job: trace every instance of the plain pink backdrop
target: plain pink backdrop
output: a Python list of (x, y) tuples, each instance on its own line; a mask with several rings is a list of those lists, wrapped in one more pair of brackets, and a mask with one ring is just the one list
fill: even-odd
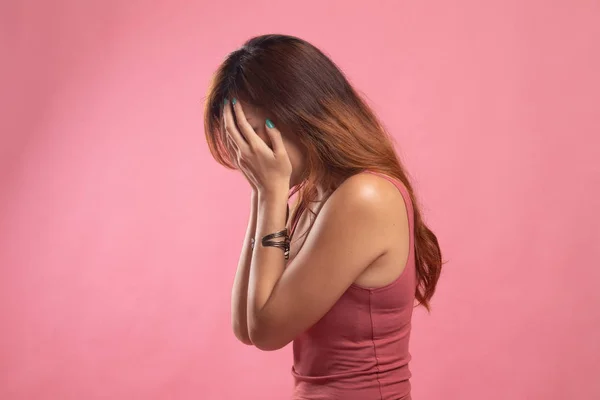
[(248, 214), (249, 189), (239, 174), (225, 170), (211, 159), (203, 136), (202, 105), (211, 73), (223, 58), (252, 35), (276, 32), (298, 35), (323, 48), (339, 64), (385, 122), (415, 180), (428, 221), (437, 233), (448, 261), (430, 315), (416, 310), (411, 348), (415, 400), (600, 399), (600, 369), (600, 167), (600, 3), (596, 1), (290, 1), (3, 1), (0, 6), (0, 114), (0, 398), (4, 400), (285, 399), (291, 392), (291, 348), (268, 354), (235, 342), (229, 323), (229, 293)]

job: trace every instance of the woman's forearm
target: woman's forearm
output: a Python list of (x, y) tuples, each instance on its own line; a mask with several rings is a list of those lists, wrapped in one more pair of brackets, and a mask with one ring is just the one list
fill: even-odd
[[(257, 246), (252, 256), (252, 266), (249, 277), (248, 294), (248, 325), (250, 338), (256, 338), (259, 342), (264, 333), (265, 325), (262, 321), (265, 314), (264, 310), (278, 281), (282, 276), (286, 263), (283, 252), (279, 248), (271, 247)], [(287, 191), (282, 189), (276, 193), (268, 196), (258, 196), (258, 206), (257, 237), (262, 237), (279, 231), (286, 226)]]
[(248, 286), (252, 256), (251, 239), (255, 237), (257, 222), (257, 207), (258, 201), (256, 193), (254, 191), (251, 196), (251, 205), (249, 221), (238, 264), (237, 271), (235, 275), (232, 291), (231, 303), (232, 325), (235, 336), (242, 342), (248, 345), (252, 345), (249, 335), (247, 320), (247, 310)]

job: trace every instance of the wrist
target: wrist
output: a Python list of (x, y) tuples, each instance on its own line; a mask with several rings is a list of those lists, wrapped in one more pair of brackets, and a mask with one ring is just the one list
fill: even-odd
[(283, 202), (287, 203), (289, 195), (289, 187), (281, 186), (277, 188), (261, 189), (256, 192), (256, 197), (259, 203), (279, 203)]
[(288, 195), (289, 191), (282, 188), (280, 190), (262, 191), (258, 191), (258, 206), (259, 222), (256, 231), (262, 235), (273, 233), (282, 229), (286, 226), (286, 217), (288, 205)]

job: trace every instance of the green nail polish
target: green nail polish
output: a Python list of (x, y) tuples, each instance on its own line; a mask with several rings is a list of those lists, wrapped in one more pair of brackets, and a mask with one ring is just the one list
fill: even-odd
[(237, 102), (237, 99), (235, 98), (232, 99), (232, 103), (234, 106)]
[(274, 124), (273, 123), (270, 119), (266, 119), (266, 123), (267, 127), (272, 128), (274, 128)]

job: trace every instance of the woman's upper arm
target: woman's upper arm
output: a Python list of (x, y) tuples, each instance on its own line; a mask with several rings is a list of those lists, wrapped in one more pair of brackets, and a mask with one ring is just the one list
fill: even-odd
[(387, 250), (389, 243), (386, 238), (393, 227), (389, 212), (392, 207), (397, 207), (397, 191), (392, 195), (393, 187), (373, 175), (361, 174), (347, 179), (331, 196), (325, 204), (315, 222), (311, 232), (298, 255), (289, 263), (260, 314), (254, 330), (250, 334), (251, 340), (256, 346), (265, 350), (273, 350), (285, 346), (297, 336), (318, 321), (335, 303), (347, 289), (370, 264)]

